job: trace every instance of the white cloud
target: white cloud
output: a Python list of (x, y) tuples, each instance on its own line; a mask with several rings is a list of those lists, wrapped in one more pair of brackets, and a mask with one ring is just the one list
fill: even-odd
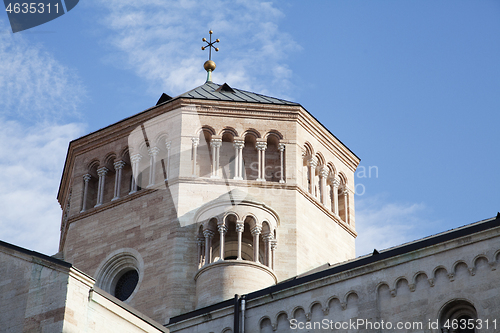
[(42, 47), (27, 43), (20, 34), (7, 33), (5, 24), (0, 19), (0, 116), (23, 118), (23, 120), (34, 121), (58, 120), (77, 115), (76, 110), (85, 92), (76, 75), (69, 69), (59, 64), (51, 55), (44, 51)]
[(0, 239), (4, 241), (51, 255), (58, 251), (59, 231), (61, 216), (61, 209), (56, 199), (61, 173), (69, 141), (82, 134), (83, 129), (80, 124), (52, 125), (41, 124), (28, 127), (17, 121), (8, 121), (1, 119), (0, 124), (0, 155), (0, 205)]
[[(102, 0), (101, 4), (109, 10), (109, 14), (101, 20), (113, 33), (110, 41), (120, 52), (114, 56), (119, 59), (124, 53), (127, 67), (131, 67), (139, 76), (149, 81), (157, 92), (159, 88), (174, 95), (191, 89), (203, 83), (206, 76), (202, 66), (207, 57), (207, 50), (201, 51), (202, 37), (209, 37), (208, 29), (214, 30), (213, 37), (221, 39), (219, 54), (213, 53), (213, 58), (217, 64), (213, 77), (214, 81), (220, 83), (226, 82), (235, 87), (282, 96), (288, 92), (291, 85), (291, 71), (284, 62), (289, 52), (301, 49), (290, 35), (280, 31), (277, 23), (285, 15), (269, 2), (242, 0), (236, 1), (216, 0), (208, 2), (194, 1), (150, 1), (146, 7), (142, 2), (117, 0)], [(271, 91), (266, 87), (270, 81), (274, 83)]]
[(85, 91), (72, 71), (62, 65), (50, 54), (45, 51), (42, 46), (29, 44), (22, 35), (9, 33), (5, 22), (0, 21), (0, 172), (0, 240), (51, 255), (58, 251), (59, 231), (61, 212), (56, 196), (69, 141), (83, 133), (83, 124), (67, 123), (71, 116), (77, 116), (77, 108)]
[(358, 235), (356, 242), (356, 256), (367, 254), (373, 252), (373, 249), (381, 250), (427, 236), (432, 222), (423, 217), (426, 208), (424, 204), (420, 203), (405, 204), (385, 202), (384, 197), (379, 195), (370, 198), (362, 197), (357, 197), (356, 206), (356, 228)]

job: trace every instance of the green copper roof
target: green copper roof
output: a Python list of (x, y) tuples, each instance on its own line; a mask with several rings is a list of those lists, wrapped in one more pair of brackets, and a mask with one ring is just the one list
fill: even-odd
[(280, 99), (238, 89), (232, 88), (225, 83), (221, 85), (211, 82), (206, 82), (206, 83), (177, 97), (178, 98), (187, 98), (207, 100), (229, 101), (238, 102), (244, 102), (268, 104), (291, 105), (299, 105), (298, 103), (292, 102), (286, 100)]

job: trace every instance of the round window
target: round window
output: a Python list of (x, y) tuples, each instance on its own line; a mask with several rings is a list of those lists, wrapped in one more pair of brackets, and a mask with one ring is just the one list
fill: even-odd
[(135, 270), (128, 270), (120, 277), (116, 283), (114, 294), (115, 297), (122, 301), (124, 301), (128, 299), (135, 289), (138, 283), (139, 279), (139, 273)]
[(96, 273), (96, 281), (97, 286), (120, 300), (126, 302), (131, 300), (140, 287), (143, 276), (144, 264), (139, 252), (133, 249), (128, 248), (117, 250), (110, 254), (101, 264)]

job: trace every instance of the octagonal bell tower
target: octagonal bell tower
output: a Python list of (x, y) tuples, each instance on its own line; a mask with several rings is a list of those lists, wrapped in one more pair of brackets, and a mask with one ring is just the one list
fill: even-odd
[(226, 83), (221, 85), (213, 83), (209, 72), (207, 83), (174, 98), (164, 94), (154, 107), (71, 142), (69, 148), (58, 197), (63, 210), (59, 251), (65, 259), (96, 279), (98, 286), (161, 323), (166, 323), (170, 317), (272, 285), (325, 264), (343, 261), (355, 256), (354, 174), (359, 158), (297, 103), (232, 88)]

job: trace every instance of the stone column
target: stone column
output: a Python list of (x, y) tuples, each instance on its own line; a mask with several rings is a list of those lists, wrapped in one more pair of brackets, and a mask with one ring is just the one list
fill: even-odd
[(218, 229), (220, 238), (220, 256), (219, 254), (220, 259), (218, 260), (224, 260), (224, 248), (225, 238), (225, 234), (227, 231), (227, 227), (224, 225), (218, 225)]
[(169, 177), (170, 161), (170, 153), (171, 143), (170, 141), (166, 141), (165, 145), (166, 145), (167, 154), (166, 171), (166, 177), (165, 181), (168, 181)]
[(219, 166), (220, 152), (220, 148), (222, 145), (222, 139), (212, 138), (211, 142), (212, 154), (212, 173), (211, 178), (220, 178), (219, 173)]
[(105, 182), (105, 177), (108, 171), (109, 170), (105, 167), (102, 167), (97, 170), (97, 172), (99, 177), (98, 186), (97, 204), (94, 206), (97, 207), (101, 205), (102, 205), (103, 201), (104, 190)]
[(348, 204), (349, 198), (349, 191), (346, 186), (343, 191), (344, 199), (344, 208), (345, 222), (349, 224)]
[(159, 151), (160, 151), (159, 148), (155, 147), (149, 149), (150, 160), (149, 181), (148, 187), (150, 187), (154, 186), (155, 182), (156, 168), (156, 157)]
[(283, 143), (279, 143), (278, 148), (280, 152), (280, 163), (281, 167), (280, 172), (281, 170), (281, 175), (279, 183), (285, 183), (284, 176), (285, 171), (284, 166), (284, 158), (285, 144)]
[(273, 237), (273, 235), (269, 232), (263, 235), (263, 239), (265, 244), (265, 255), (264, 262), (263, 264), (269, 267), (271, 267), (271, 249)]
[(327, 193), (328, 195), (327, 186), (327, 179), (329, 172), (330, 171), (326, 168), (322, 168), (320, 172), (320, 187), (321, 203), (326, 206), (327, 202)]
[(193, 138), (191, 139), (192, 143), (192, 157), (193, 155), (192, 162), (193, 160), (192, 169), (192, 176), (195, 177), (197, 176), (196, 168), (197, 166), (197, 148), (199, 144), (199, 138)]
[(198, 237), (197, 240), (198, 259), (198, 268), (201, 268), (203, 265), (203, 250), (205, 242), (203, 237)]
[(339, 215), (338, 196), (338, 189), (340, 185), (340, 184), (339, 180), (335, 179), (332, 181), (333, 191), (333, 204), (332, 202), (333, 209), (333, 213), (337, 216)]
[(316, 196), (315, 189), (315, 172), (317, 165), (317, 161), (315, 158), (311, 158), (308, 160), (309, 172), (309, 193), (313, 196), (315, 197)]
[(251, 233), (253, 237), (253, 241), (254, 257), (254, 261), (258, 263), (259, 263), (259, 237), (262, 230), (263, 229), (259, 226), (254, 226), (256, 227), (252, 228)]
[(112, 200), (113, 201), (119, 199), (121, 190), (122, 174), (122, 170), (125, 165), (125, 161), (116, 161), (114, 164), (115, 173), (115, 177), (114, 196)]
[(277, 240), (275, 239), (274, 238), (271, 244), (271, 264), (270, 268), (274, 270), (275, 266), (275, 251), (277, 248)]
[(136, 178), (138, 178), (139, 170), (139, 163), (142, 157), (140, 154), (136, 154), (131, 157), (132, 167), (132, 175), (131, 190), (129, 194), (135, 193), (137, 190), (137, 185)]
[(238, 238), (238, 243), (237, 260), (242, 260), (242, 255), (241, 257), (242, 249), (242, 234), (244, 231), (244, 222), (242, 221), (237, 221), (236, 226), (236, 230)]
[(235, 140), (233, 146), (234, 144), (235, 150), (235, 174), (234, 179), (238, 180), (242, 180), (242, 169), (243, 165), (242, 154), (242, 150), (244, 146), (244, 141), (242, 140)]
[(212, 257), (212, 239), (214, 235), (214, 233), (210, 230), (206, 230), (202, 232), (205, 238), (205, 265), (207, 265), (211, 263)]
[(86, 210), (87, 203), (88, 189), (88, 184), (91, 178), (91, 175), (89, 174), (85, 174), (83, 177), (84, 181), (84, 185), (83, 200), (82, 208), (81, 212), (87, 211)]
[(267, 147), (267, 143), (262, 141), (258, 141), (260, 142), (257, 142), (256, 147), (258, 151), (258, 176), (257, 181), (266, 181), (265, 176), (265, 151)]

